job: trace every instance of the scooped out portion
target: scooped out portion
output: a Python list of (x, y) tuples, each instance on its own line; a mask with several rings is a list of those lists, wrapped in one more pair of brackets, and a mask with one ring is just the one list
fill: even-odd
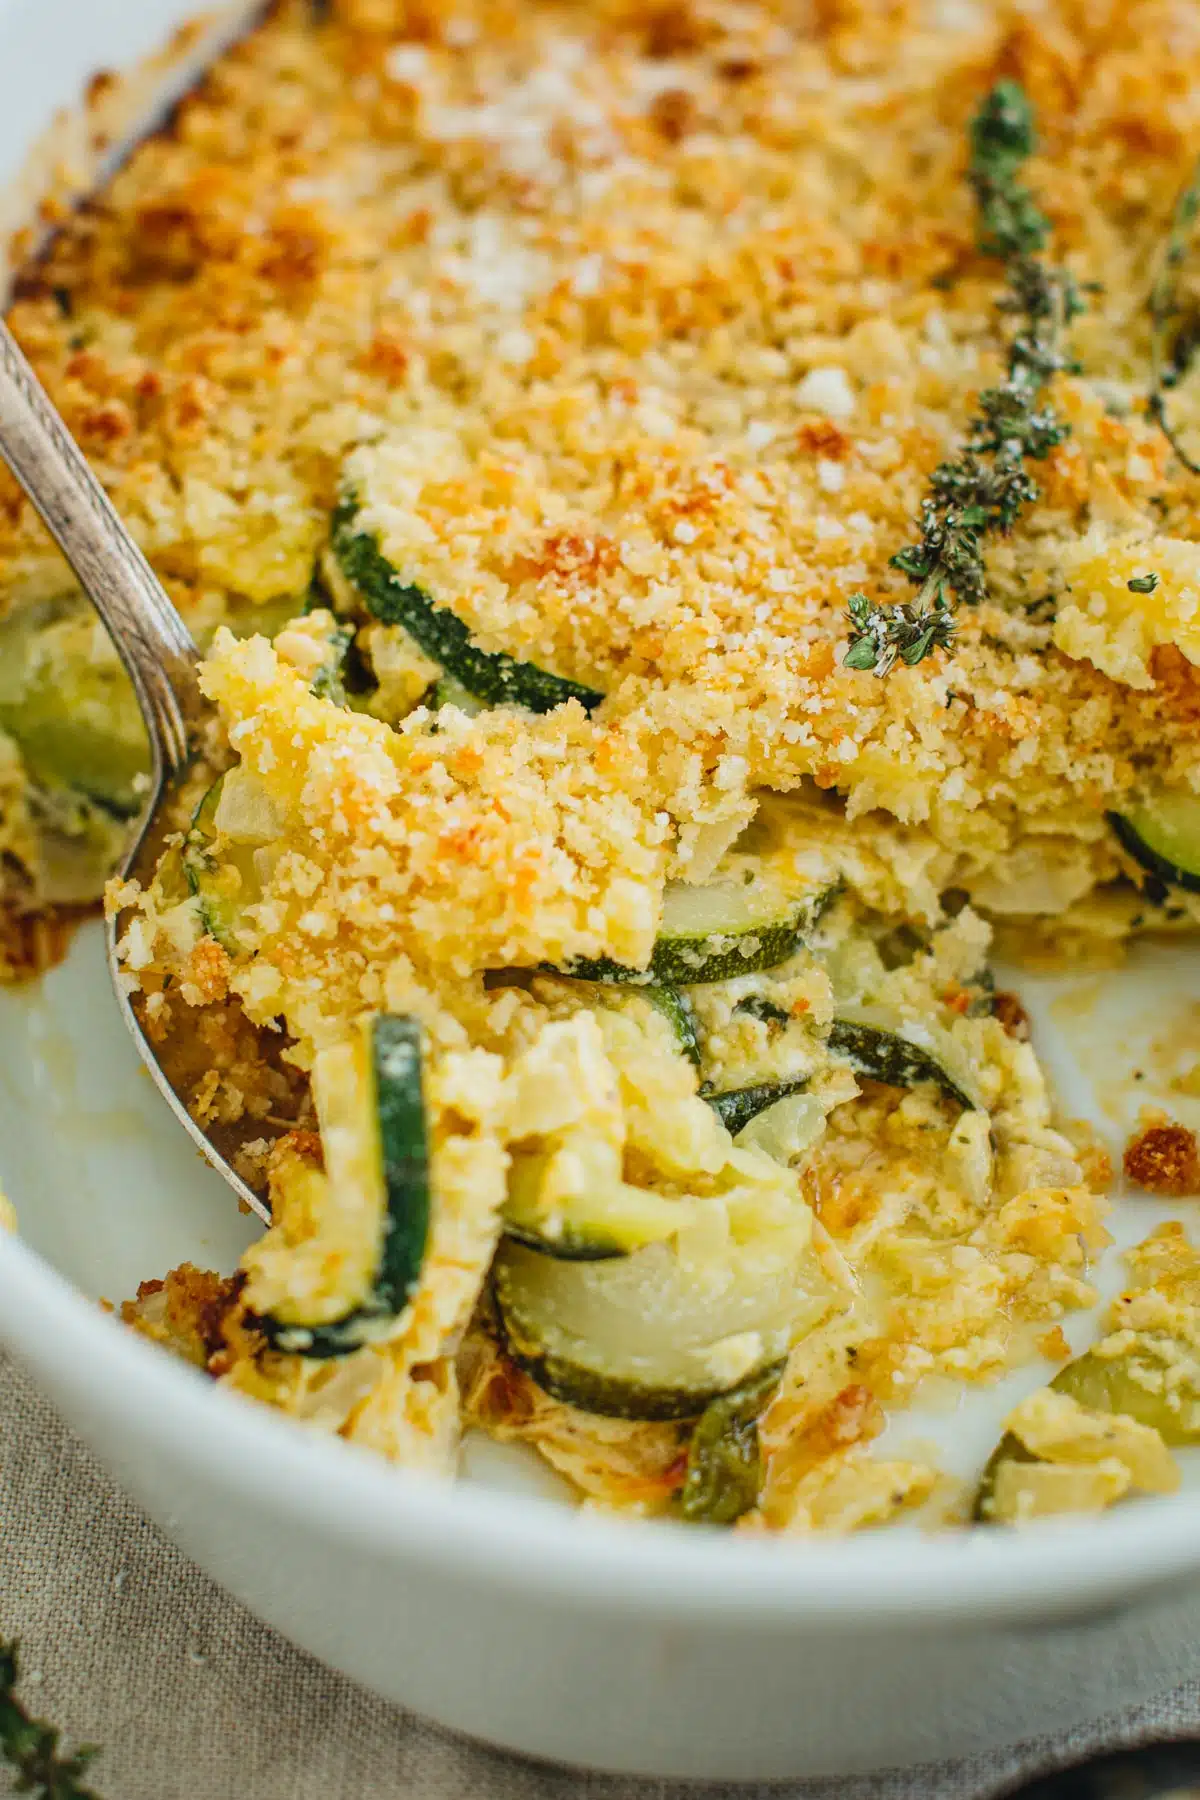
[[(604, 726), (571, 700), (541, 716), (513, 707), (415, 712), (398, 728), (314, 688), (312, 659), (287, 643), (219, 635), (201, 673), (228, 747), (224, 772), (202, 773), (149, 890), (114, 893), (135, 1001), (156, 1043), (218, 1042), (232, 1008), (246, 1030), (280, 1046), (273, 1061), (209, 1059), (189, 1094), (196, 1116), (245, 1121), (240, 1169), (269, 1196), (274, 1222), (227, 1287), (208, 1364), (216, 1379), (405, 1460), (444, 1466), (463, 1426), (530, 1442), (598, 1503), (764, 1529), (853, 1528), (952, 1494), (934, 1465), (873, 1456), (869, 1442), (927, 1376), (987, 1381), (1025, 1353), (1034, 1327), (1090, 1300), (1085, 1247), (1103, 1242), (1103, 1203), (1058, 1131), (1031, 1046), (996, 1015), (987, 963), (989, 928), (969, 907), (897, 923), (876, 904), (894, 878), (890, 862), (817, 790), (764, 796), (699, 879), (672, 872), (671, 837), (634, 782), (602, 779)], [(128, 1315), (161, 1338), (165, 1305), (158, 1290)]]

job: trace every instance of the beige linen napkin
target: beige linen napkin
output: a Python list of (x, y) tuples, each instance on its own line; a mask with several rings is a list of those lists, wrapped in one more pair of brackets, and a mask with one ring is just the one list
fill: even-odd
[[(535, 1765), (467, 1743), (375, 1699), (289, 1645), (193, 1568), (113, 1485), (13, 1365), (0, 1356), (0, 1635), (21, 1637), (23, 1658), (22, 1697), (70, 1738), (104, 1746), (89, 1779), (104, 1800), (407, 1800), (674, 1800), (717, 1790), (582, 1774)], [(790, 1800), (984, 1800), (1020, 1775), (1067, 1762), (1101, 1745), (1200, 1731), (1200, 1681), (1164, 1696), (1155, 1704), (1054, 1741), (1029, 1742), (1002, 1756), (844, 1781), (800, 1782), (769, 1790)], [(11, 1791), (0, 1771), (0, 1796)]]

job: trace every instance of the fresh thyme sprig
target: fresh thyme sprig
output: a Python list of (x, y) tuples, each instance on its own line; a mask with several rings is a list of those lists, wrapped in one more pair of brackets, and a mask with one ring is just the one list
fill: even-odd
[(1150, 295), (1152, 381), (1147, 413), (1157, 423), (1183, 465), (1193, 474), (1200, 474), (1200, 464), (1183, 450), (1176, 430), (1168, 421), (1165, 394), (1182, 383), (1200, 351), (1200, 308), (1183, 306), (1179, 301), (1179, 272), (1189, 249), (1200, 208), (1200, 167), (1198, 163), (1175, 205), (1159, 271)]
[(1002, 79), (988, 93), (972, 121), (968, 178), (979, 206), (978, 248), (1007, 263), (1007, 288), (997, 307), (1021, 321), (1008, 346), (1007, 375), (1000, 385), (982, 392), (960, 454), (936, 468), (920, 514), (920, 540), (889, 559), (918, 590), (915, 602), (879, 607), (859, 592), (849, 600), (850, 646), (844, 660), (847, 667), (886, 675), (898, 659), (911, 665), (953, 642), (955, 600), (976, 603), (987, 595), (981, 540), (988, 531), (1009, 532), (1024, 507), (1039, 497), (1039, 487), (1023, 463), (1043, 459), (1069, 434), (1070, 427), (1039, 397), (1054, 375), (1077, 367), (1061, 346), (1064, 329), (1084, 309), (1079, 289), (1069, 272), (1047, 265), (1039, 255), (1051, 225), (1017, 175), (1036, 145), (1031, 104), (1018, 83)]
[(16, 1772), (14, 1792), (33, 1794), (40, 1800), (98, 1800), (93, 1791), (83, 1786), (80, 1780), (95, 1753), (95, 1747), (83, 1746), (71, 1756), (63, 1757), (58, 1754), (59, 1732), (44, 1721), (34, 1719), (14, 1695), (19, 1672), (17, 1643), (0, 1640), (0, 1755)]

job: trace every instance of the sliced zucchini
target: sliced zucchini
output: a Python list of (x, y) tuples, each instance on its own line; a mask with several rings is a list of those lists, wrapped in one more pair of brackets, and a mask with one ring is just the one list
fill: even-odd
[(969, 1111), (981, 1107), (970, 1076), (947, 1033), (933, 1026), (906, 1019), (884, 1006), (844, 1007), (834, 1022), (827, 1041), (830, 1050), (846, 1060), (857, 1073), (877, 1082), (900, 1087), (912, 1087), (931, 1081), (950, 1099)]
[[(1169, 1379), (1173, 1361), (1170, 1342), (1160, 1345), (1145, 1339), (1135, 1348), (1109, 1358), (1092, 1349), (1061, 1369), (1050, 1385), (1086, 1407), (1099, 1411), (1125, 1414), (1158, 1431), (1168, 1444), (1177, 1447), (1200, 1443), (1200, 1392), (1193, 1383)], [(1175, 1354), (1184, 1368), (1192, 1368), (1191, 1358), (1183, 1346), (1175, 1346)]]
[(97, 654), (97, 634), (103, 631), (90, 606), (73, 596), (23, 611), (0, 624), (0, 726), (17, 744), (30, 779), (46, 790), (69, 788), (122, 817), (134, 817), (141, 807), (144, 779), (150, 768), (148, 740), (133, 686), (115, 654)]
[(416, 1019), (378, 1014), (353, 1042), (319, 1054), (314, 1069), (314, 1093), (325, 1160), (325, 1180), (309, 1202), (315, 1214), (315, 1264), (323, 1271), (334, 1269), (338, 1274), (307, 1312), (304, 1301), (287, 1299), (256, 1321), (274, 1349), (323, 1360), (348, 1354), (385, 1335), (403, 1311), (420, 1278), (428, 1239), (431, 1205), (429, 1158), (423, 1089), (421, 1028)]
[(650, 1005), (667, 1021), (679, 1050), (697, 1069), (701, 1066), (701, 1056), (695, 1014), (686, 993), (668, 984), (649, 984), (645, 987), (631, 990), (610, 986), (605, 990), (609, 995), (620, 994), (622, 1004), (635, 1005), (642, 1000)]
[(759, 1111), (733, 1135), (737, 1149), (759, 1151), (785, 1166), (791, 1166), (811, 1149), (824, 1134), (826, 1123), (825, 1110), (817, 1096), (795, 1091), (777, 1097), (771, 1104)]
[(680, 1499), (681, 1516), (689, 1522), (729, 1526), (756, 1505), (763, 1475), (757, 1423), (777, 1390), (785, 1364), (781, 1361), (764, 1369), (734, 1389), (712, 1401), (697, 1422), (689, 1444), (686, 1473)]
[(261, 885), (255, 867), (255, 852), (272, 841), (273, 833), (268, 820), (257, 830), (253, 817), (247, 818), (239, 831), (236, 818), (232, 831), (224, 818), (226, 796), (235, 800), (244, 783), (239, 780), (240, 770), (234, 769), (219, 777), (205, 793), (195, 811), (182, 848), (182, 864), (188, 892), (196, 898), (202, 929), (233, 954), (239, 947), (238, 935), (246, 907), (261, 899)]
[(669, 984), (649, 983), (642, 985), (593, 982), (571, 977), (551, 976), (540, 974), (534, 992), (567, 993), (577, 997), (590, 1007), (642, 1015), (653, 1013), (665, 1021), (679, 1051), (699, 1069), (701, 1057), (695, 1014), (687, 995)]
[(806, 1075), (789, 1080), (766, 1082), (720, 1093), (704, 1095), (708, 1102), (731, 1134), (736, 1137), (754, 1120), (788, 1096), (799, 1094), (807, 1087), (810, 1078)]
[(783, 1007), (763, 996), (757, 995), (750, 995), (737, 1002), (734, 1011), (754, 1018), (771, 1027), (785, 1026), (790, 1023), (792, 1015)]
[(287, 595), (271, 601), (253, 605), (233, 605), (222, 621), (239, 640), (259, 635), (272, 639), (291, 621), (311, 610), (306, 596)]
[(836, 885), (818, 880), (804, 894), (787, 893), (767, 870), (758, 876), (748, 867), (701, 884), (669, 882), (664, 891), (661, 920), (648, 967), (642, 971), (606, 958), (575, 960), (564, 973), (593, 981), (680, 985), (710, 983), (775, 967), (795, 954), (836, 893)]
[[(622, 1149), (603, 1136), (582, 1129), (532, 1148), (518, 1149), (514, 1155), (504, 1216), (507, 1235), (543, 1253), (563, 1260), (599, 1260), (622, 1255), (672, 1237), (695, 1219), (694, 1208), (685, 1200), (668, 1197), (624, 1180)], [(700, 1059), (693, 1016), (687, 999), (675, 990), (656, 986), (628, 987), (581, 982), (566, 977), (538, 975), (531, 991), (546, 1004), (562, 999), (593, 1012), (632, 1016), (639, 1030), (662, 1039), (664, 1024), (675, 1049), (694, 1064)]]
[(376, 538), (358, 527), (359, 502), (353, 493), (344, 497), (333, 514), (331, 544), (340, 571), (377, 620), (402, 626), (425, 653), (437, 661), (462, 689), (484, 706), (509, 704), (543, 714), (574, 698), (589, 712), (605, 697), (599, 691), (503, 653), (484, 651), (473, 643), (467, 625), (447, 608), (438, 604), (417, 585), (406, 582), (383, 554)]
[(24, 792), (29, 815), (36, 834), (32, 869), (33, 891), (39, 903), (68, 905), (87, 904), (95, 902), (129, 842), (129, 822), (106, 807), (69, 788), (43, 789), (31, 783)]
[[(1200, 1393), (1194, 1385), (1169, 1380), (1170, 1348), (1149, 1340), (1110, 1358), (1091, 1349), (1062, 1368), (1048, 1385), (1093, 1411), (1125, 1415), (1158, 1432), (1170, 1448), (1200, 1444)], [(1006, 1432), (989, 1458), (977, 1489), (973, 1513), (975, 1522), (991, 1522), (991, 1507), (998, 1470), (1006, 1462), (1028, 1463), (1038, 1460), (1013, 1432)], [(1190, 1352), (1184, 1352), (1183, 1367), (1190, 1367)]]
[[(785, 1356), (791, 1343), (826, 1315), (832, 1293), (804, 1230), (766, 1232), (744, 1244), (731, 1240), (716, 1259), (699, 1266), (663, 1242), (605, 1263), (557, 1261), (517, 1244), (503, 1241), (494, 1266), (494, 1294), (510, 1355), (543, 1389), (561, 1401), (606, 1416), (658, 1420), (697, 1417), (714, 1398)], [(723, 1373), (724, 1352), (734, 1339), (748, 1356), (732, 1374)]]
[(600, 1139), (581, 1137), (548, 1150), (514, 1155), (503, 1216), (506, 1235), (544, 1255), (568, 1261), (596, 1261), (627, 1255), (649, 1244), (671, 1238), (695, 1218), (689, 1203), (628, 1184), (622, 1179), (620, 1150)]
[(310, 688), (314, 696), (327, 699), (337, 706), (344, 707), (347, 702), (345, 675), (347, 658), (355, 637), (353, 624), (335, 621), (326, 634), (327, 652), (325, 659), (312, 676)]
[(473, 717), (486, 710), (486, 704), (451, 675), (443, 674), (431, 686), (424, 697), (423, 703), (430, 711), (437, 711), (446, 706), (453, 706), (468, 716)]
[(1141, 805), (1129, 808), (1122, 813), (1109, 812), (1109, 821), (1123, 847), (1134, 860), (1163, 882), (1200, 893), (1200, 796), (1190, 790), (1163, 790)]

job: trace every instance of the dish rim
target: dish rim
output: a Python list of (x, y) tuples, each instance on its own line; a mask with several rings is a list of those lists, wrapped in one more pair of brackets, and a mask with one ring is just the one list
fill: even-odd
[[(916, 1538), (880, 1532), (841, 1538), (750, 1537), (652, 1520), (631, 1522), (586, 1515), (540, 1497), (446, 1481), (389, 1465), (373, 1453), (326, 1436), (218, 1386), (119, 1325), (29, 1246), (0, 1231), (0, 1340), (38, 1382), (86, 1396), (97, 1418), (125, 1413), (131, 1433), (149, 1438), (181, 1469), (202, 1464), (230, 1490), (325, 1533), (352, 1537), (375, 1553), (402, 1561), (416, 1557), (448, 1579), (470, 1580), (526, 1598), (532, 1593), (610, 1615), (790, 1628), (815, 1624), (852, 1633), (893, 1621), (928, 1629), (952, 1623), (1052, 1625), (1133, 1601), (1138, 1595), (1200, 1571), (1200, 1495), (1139, 1502), (1096, 1519), (1039, 1522), (1015, 1532), (962, 1530)], [(151, 55), (162, 89), (112, 159), (133, 147), (170, 91), (168, 54)], [(216, 15), (232, 36), (252, 22), (261, 0), (226, 0)], [(0, 0), (0, 14), (11, 25), (33, 10), (26, 0)], [(0, 305), (8, 286), (0, 270)]]
[(76, 1289), (33, 1249), (5, 1233), (0, 1238), (0, 1339), (33, 1377), (86, 1399), (96, 1419), (123, 1413), (134, 1436), (153, 1437), (158, 1453), (179, 1468), (204, 1465), (211, 1480), (314, 1531), (334, 1534), (400, 1563), (415, 1557), (442, 1577), (620, 1616), (783, 1628), (800, 1625), (852, 1631), (901, 1620), (908, 1626), (1077, 1623), (1200, 1570), (1200, 1496), (1143, 1501), (1092, 1520), (1037, 1522), (1016, 1532), (967, 1530), (900, 1538), (885, 1531), (834, 1538), (742, 1537), (659, 1520), (616, 1521), (578, 1512), (536, 1495), (512, 1494), (400, 1468), (230, 1392), (129, 1331)]

